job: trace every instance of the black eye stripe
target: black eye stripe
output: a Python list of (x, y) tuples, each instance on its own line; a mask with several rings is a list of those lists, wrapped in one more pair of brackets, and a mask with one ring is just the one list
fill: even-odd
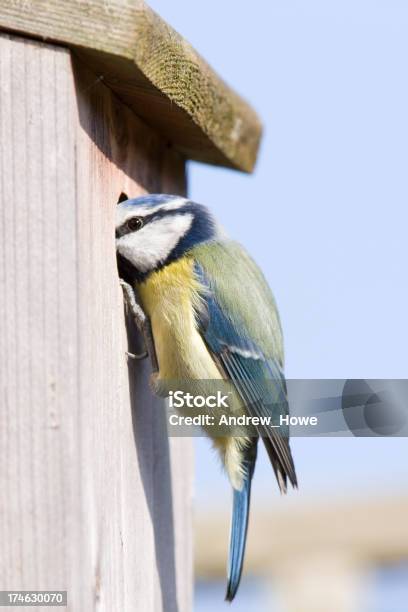
[(116, 229), (115, 233), (116, 239), (124, 236), (135, 231), (137, 231), (143, 227), (146, 223), (146, 218), (138, 217), (132, 217), (126, 220), (120, 227)]
[[(116, 237), (118, 238), (126, 235), (135, 231), (143, 226), (147, 225), (151, 221), (166, 217), (182, 215), (186, 214), (191, 213), (190, 208), (186, 207), (181, 209), (173, 210), (159, 210), (142, 217), (138, 217), (136, 216), (126, 220), (116, 231)], [(140, 219), (143, 225), (139, 228), (131, 229), (129, 226), (129, 222), (136, 218)]]

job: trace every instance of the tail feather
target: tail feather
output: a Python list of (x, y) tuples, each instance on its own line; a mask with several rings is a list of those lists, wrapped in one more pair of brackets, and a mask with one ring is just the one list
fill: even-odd
[(242, 490), (233, 489), (233, 510), (231, 526), (229, 555), (228, 564), (228, 581), (226, 595), (225, 599), (231, 602), (234, 598), (240, 583), (244, 558), (248, 525), (250, 502), (251, 483), (253, 471), (252, 467), (248, 472), (245, 478)]
[(296, 473), (288, 440), (282, 437), (281, 437), (281, 445), (284, 445), (287, 458), (285, 462), (281, 461), (280, 453), (276, 453), (276, 449), (269, 439), (265, 437), (262, 438), (274, 471), (281, 493), (287, 493), (287, 482), (288, 478), (294, 488), (298, 487)]

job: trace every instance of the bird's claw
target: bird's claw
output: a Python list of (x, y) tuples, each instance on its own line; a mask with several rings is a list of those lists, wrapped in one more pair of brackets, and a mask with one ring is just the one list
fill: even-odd
[(148, 353), (149, 352), (145, 351), (139, 354), (132, 353), (128, 351), (125, 352), (127, 359), (138, 360), (142, 360), (148, 357)]
[(146, 350), (140, 355), (137, 354), (127, 353), (127, 356), (134, 359), (142, 359), (148, 356), (150, 356), (153, 372), (158, 372), (158, 364), (150, 322), (139, 303), (137, 301), (133, 287), (128, 283), (122, 279), (119, 280), (123, 291), (125, 302), (130, 312), (139, 331), (142, 333)]
[(124, 294), (125, 302), (134, 319), (139, 331), (143, 332), (143, 329), (146, 323), (147, 318), (143, 310), (140, 305), (137, 301), (135, 295), (133, 287), (128, 283), (122, 279), (120, 279), (120, 284), (122, 288)]

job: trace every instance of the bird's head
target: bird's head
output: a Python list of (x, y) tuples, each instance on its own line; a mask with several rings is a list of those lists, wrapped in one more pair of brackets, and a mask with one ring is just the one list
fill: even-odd
[(121, 260), (125, 260), (126, 266), (132, 266), (138, 278), (144, 278), (150, 273), (181, 257), (192, 248), (197, 245), (215, 238), (218, 232), (215, 220), (206, 207), (179, 196), (162, 195), (148, 195), (120, 202), (116, 208), (116, 249)]

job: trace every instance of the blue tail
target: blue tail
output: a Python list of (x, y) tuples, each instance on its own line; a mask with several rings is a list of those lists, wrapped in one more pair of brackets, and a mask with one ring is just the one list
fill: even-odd
[(248, 467), (242, 490), (233, 489), (233, 510), (231, 526), (229, 555), (228, 566), (228, 579), (227, 590), (225, 599), (231, 602), (234, 598), (238, 589), (241, 577), (244, 558), (249, 514), (251, 485), (254, 463)]

